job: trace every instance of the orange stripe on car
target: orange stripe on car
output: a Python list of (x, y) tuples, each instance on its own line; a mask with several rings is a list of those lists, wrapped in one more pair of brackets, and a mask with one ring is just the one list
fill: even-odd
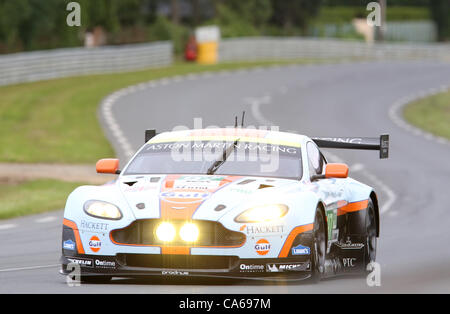
[(188, 247), (161, 247), (161, 253), (164, 255), (190, 255), (190, 248)]
[(81, 240), (79, 233), (78, 227), (77, 227), (76, 223), (67, 219), (64, 219), (62, 224), (72, 229), (74, 232), (77, 248), (79, 254), (85, 254), (85, 253)]
[[(209, 196), (228, 184), (243, 177), (240, 176), (225, 176), (217, 186), (208, 189), (192, 188), (175, 188), (175, 181), (181, 177), (181, 175), (168, 175), (165, 180), (164, 184), (162, 184), (160, 202), (160, 218), (166, 221), (177, 220), (182, 220), (186, 221), (191, 220), (195, 212), (198, 208)], [(162, 254), (190, 254), (190, 247), (161, 247)], [(179, 251), (184, 253), (170, 253), (174, 251)]]
[(366, 209), (368, 206), (368, 200), (363, 200), (361, 201), (349, 203), (345, 205), (338, 208), (338, 212), (337, 215), (339, 216), (348, 213), (355, 212)]
[(278, 256), (280, 258), (287, 257), (294, 241), (297, 236), (302, 233), (313, 230), (313, 224), (306, 224), (308, 225), (299, 226), (295, 228), (291, 231), (284, 244)]

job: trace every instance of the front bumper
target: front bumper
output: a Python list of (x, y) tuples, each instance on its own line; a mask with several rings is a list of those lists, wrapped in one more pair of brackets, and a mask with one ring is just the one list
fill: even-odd
[(73, 256), (62, 255), (61, 260), (62, 267), (61, 274), (69, 275), (74, 269), (70, 263), (74, 263), (80, 265), (81, 275), (86, 276), (140, 277), (145, 276), (168, 276), (233, 278), (240, 279), (267, 279), (271, 280), (282, 279), (289, 279), (300, 280), (309, 278), (311, 274), (311, 263), (308, 256), (301, 257), (252, 259), (242, 259), (236, 256), (183, 255), (132, 254), (118, 254), (114, 256), (84, 255), (78, 254)]

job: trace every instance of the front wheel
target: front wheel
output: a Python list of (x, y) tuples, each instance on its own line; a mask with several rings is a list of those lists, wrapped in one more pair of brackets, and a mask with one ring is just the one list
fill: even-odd
[(325, 268), (326, 248), (326, 233), (325, 220), (324, 215), (322, 210), (318, 207), (316, 210), (314, 225), (313, 230), (313, 242), (311, 256), (312, 265), (311, 266), (311, 277), (313, 282), (318, 282), (323, 276)]
[(377, 242), (377, 225), (374, 206), (372, 200), (369, 200), (367, 211), (365, 224), (366, 234), (366, 242), (365, 257), (365, 261), (366, 265), (376, 260)]

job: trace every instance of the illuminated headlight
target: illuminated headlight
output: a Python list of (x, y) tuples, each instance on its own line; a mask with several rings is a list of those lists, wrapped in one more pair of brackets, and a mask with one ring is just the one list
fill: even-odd
[(176, 231), (174, 226), (170, 223), (166, 222), (163, 222), (157, 227), (156, 231), (156, 235), (158, 239), (164, 242), (170, 242), (174, 239), (176, 235)]
[(87, 201), (84, 205), (84, 211), (89, 215), (98, 218), (115, 220), (119, 220), (122, 218), (122, 214), (118, 207), (110, 203), (99, 201), (91, 200), (93, 201)]
[(252, 223), (265, 222), (275, 220), (281, 218), (287, 214), (288, 210), (288, 206), (281, 204), (273, 204), (271, 205), (266, 205), (256, 206), (245, 211), (235, 218), (235, 221), (239, 223)]
[(196, 242), (199, 236), (199, 231), (198, 227), (195, 224), (191, 223), (185, 223), (180, 230), (180, 235), (181, 239), (187, 242)]

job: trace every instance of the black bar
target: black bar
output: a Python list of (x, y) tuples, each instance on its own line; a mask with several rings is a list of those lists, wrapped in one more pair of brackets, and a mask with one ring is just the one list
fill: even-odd
[(146, 143), (151, 139), (156, 136), (156, 130), (152, 129), (149, 129), (145, 131), (145, 143)]
[(380, 158), (383, 159), (388, 158), (389, 154), (389, 135), (382, 135), (378, 138), (374, 137), (340, 137), (318, 138), (313, 138), (313, 141), (321, 148), (347, 149), (368, 150), (376, 150), (380, 151)]

